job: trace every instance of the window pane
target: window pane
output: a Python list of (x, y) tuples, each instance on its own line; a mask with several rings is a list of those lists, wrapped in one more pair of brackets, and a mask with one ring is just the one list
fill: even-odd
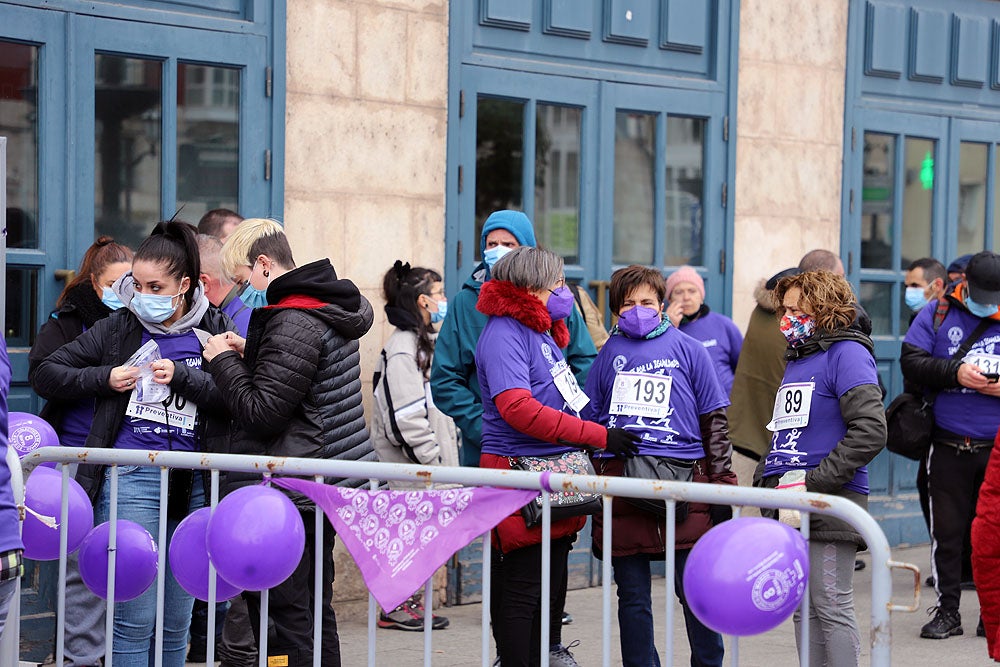
[(981, 252), (985, 247), (985, 206), (987, 191), (987, 165), (988, 145), (979, 143), (961, 142), (960, 149), (958, 207), (958, 234), (957, 243), (958, 255)]
[(861, 282), (859, 298), (862, 306), (868, 313), (872, 321), (872, 335), (893, 335), (892, 326), (892, 284), (888, 283), (866, 282)]
[(38, 47), (0, 41), (0, 136), (7, 136), (7, 245), (11, 248), (39, 248), (38, 215), (38, 110), (36, 106), (38, 85)]
[[(177, 131), (177, 208), (184, 207), (181, 217), (187, 220), (198, 220), (208, 210), (219, 208), (238, 210), (239, 188), (239, 107), (240, 69), (213, 67), (181, 63), (178, 67)], [(215, 104), (205, 105), (207, 99), (218, 100)], [(206, 89), (210, 89), (212, 95), (206, 95)]]
[(161, 132), (161, 62), (103, 54), (96, 55), (95, 125), (95, 231), (97, 235), (110, 234), (120, 243), (136, 247), (160, 218)]
[(703, 175), (705, 119), (695, 118), (668, 117), (667, 124), (665, 217), (666, 221), (665, 248), (665, 265), (672, 266), (686, 264), (703, 265), (703, 249), (702, 206), (704, 187)]
[(888, 135), (866, 132), (864, 142), (864, 164), (862, 198), (861, 231), (861, 268), (892, 268), (892, 243), (894, 216), (893, 207), (894, 191), (895, 137)]
[(655, 176), (656, 115), (646, 114), (617, 111), (615, 131), (613, 261), (617, 264), (651, 264), (653, 260)]
[(535, 207), (535, 230), (539, 244), (563, 257), (567, 263), (579, 263), (579, 175), (578, 168), (582, 137), (582, 110), (578, 108), (562, 107), (538, 103), (536, 107)]
[(9, 347), (29, 347), (33, 344), (36, 331), (35, 323), (38, 315), (38, 268), (22, 268), (8, 266), (6, 271), (5, 332), (6, 342)]
[(475, 253), (477, 260), (481, 258), (479, 242), (484, 221), (493, 211), (501, 209), (522, 209), (524, 121), (524, 102), (478, 96), (477, 102), (477, 135), (475, 201), (476, 234)]
[(935, 142), (925, 139), (905, 138), (905, 153), (906, 173), (903, 196), (902, 235), (902, 249), (901, 268), (905, 269), (915, 259), (931, 256), (931, 233), (933, 209), (935, 154)]

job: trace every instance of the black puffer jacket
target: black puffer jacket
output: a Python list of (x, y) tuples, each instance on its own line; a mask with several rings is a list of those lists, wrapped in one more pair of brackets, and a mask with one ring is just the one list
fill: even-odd
[[(860, 467), (868, 464), (885, 446), (886, 430), (882, 389), (876, 384), (863, 384), (848, 391), (839, 398), (840, 413), (848, 428), (845, 436), (815, 468), (808, 471), (805, 478), (807, 491), (842, 496), (867, 510), (868, 496), (843, 488)], [(804, 345), (786, 350), (786, 359), (790, 361), (826, 351), (840, 341), (853, 341), (862, 345), (874, 356), (874, 345), (864, 329), (870, 330), (870, 325), (856, 322), (850, 329), (818, 333)], [(827, 515), (811, 513), (810, 534), (812, 539), (823, 541), (851, 541), (863, 549), (867, 547), (859, 533), (847, 523)], [(761, 458), (755, 476), (755, 485), (775, 488), (780, 477), (774, 476), (761, 479), (767, 456)], [(762, 515), (776, 517), (777, 511), (762, 509)]]
[[(359, 338), (373, 326), (373, 308), (350, 280), (338, 280), (330, 260), (322, 260), (299, 267), (273, 280), (267, 289), (268, 307), (257, 309), (252, 313), (243, 358), (231, 350), (217, 355), (207, 366), (219, 385), (226, 388), (225, 397), (235, 420), (230, 452), (238, 454), (357, 460), (375, 460), (364, 417), (361, 392)], [(224, 482), (226, 492), (260, 481), (259, 475), (229, 473)], [(361, 485), (363, 479), (338, 482), (347, 485)], [(304, 507), (305, 502), (291, 494)]]
[[(109, 316), (113, 311), (105, 305), (96, 294), (89, 281), (69, 290), (61, 306), (54, 311), (40, 329), (29, 353), (29, 380), (34, 386), (34, 373), (40, 363), (53, 352), (82, 334), (84, 330), (93, 327), (96, 322)], [(77, 405), (77, 401), (64, 401), (57, 397), (51, 397), (40, 412), (39, 416), (50, 424), (57, 432), (61, 432), (62, 421), (66, 412)]]
[[(42, 397), (68, 400), (96, 397), (95, 415), (86, 446), (96, 448), (112, 447), (118, 435), (130, 396), (129, 392), (116, 392), (109, 387), (108, 380), (112, 369), (123, 364), (141, 346), (143, 329), (139, 319), (125, 307), (96, 323), (93, 327), (43, 360), (33, 373), (32, 386)], [(175, 365), (174, 375), (170, 385), (173, 390), (199, 406), (199, 442), (203, 451), (216, 452), (224, 451), (228, 430), (229, 414), (220, 392), (209, 373), (180, 363)], [(76, 478), (94, 501), (98, 498), (104, 478), (104, 466), (86, 465), (80, 467)], [(226, 314), (210, 306), (197, 327), (211, 334), (235, 331), (235, 326)]]

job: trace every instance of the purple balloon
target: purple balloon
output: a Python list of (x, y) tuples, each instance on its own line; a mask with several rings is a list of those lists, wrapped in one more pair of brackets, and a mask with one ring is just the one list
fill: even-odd
[[(127, 520), (117, 520), (115, 578), (115, 602), (123, 602), (137, 598), (147, 590), (156, 578), (158, 569), (158, 553), (157, 546), (151, 535), (138, 523)], [(104, 522), (96, 527), (88, 534), (80, 548), (79, 561), (80, 574), (86, 586), (97, 596), (107, 599), (108, 590), (108, 554), (110, 523)]]
[[(206, 542), (206, 535), (211, 512), (211, 508), (202, 508), (190, 514), (176, 528), (169, 546), (168, 557), (171, 570), (179, 585), (187, 592), (198, 599), (207, 601), (209, 597), (209, 560)], [(216, 574), (216, 601), (225, 601), (240, 594), (241, 590), (228, 582)]]
[[(40, 467), (33, 470), (27, 481), (25, 489), (25, 505), (27, 509), (23, 523), (22, 538), (24, 545), (24, 557), (35, 560), (54, 560), (59, 558), (60, 533), (58, 523), (61, 517), (61, 473), (48, 467)], [(67, 546), (67, 553), (75, 552), (93, 526), (93, 508), (87, 494), (75, 480), (69, 479), (69, 502)], [(50, 518), (54, 525), (49, 525), (38, 518), (36, 514)]]
[(207, 537), (208, 554), (220, 577), (241, 590), (261, 591), (278, 585), (290, 576), (301, 560), (305, 541), (305, 530), (300, 513), (288, 497), (275, 489), (262, 486), (251, 486), (241, 488), (227, 495), (218, 505), (208, 524)]
[(683, 578), (684, 591), (688, 604), (695, 616), (711, 629), (724, 634), (743, 636), (761, 634), (783, 623), (799, 605), (808, 582), (809, 572), (808, 546), (799, 532), (786, 525), (770, 519), (746, 517), (729, 520), (712, 528), (698, 540), (688, 557)]
[(9, 412), (9, 418), (8, 431), (9, 443), (18, 453), (20, 458), (40, 447), (60, 445), (58, 436), (53, 428), (44, 420), (33, 414), (21, 412)]

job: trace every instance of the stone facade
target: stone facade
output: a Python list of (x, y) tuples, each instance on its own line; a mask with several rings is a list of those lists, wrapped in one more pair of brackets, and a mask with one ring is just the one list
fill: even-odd
[[(372, 332), (361, 340), (366, 403), (370, 405), (370, 379), (379, 350), (390, 332), (382, 310), (381, 278), (396, 258), (441, 270), (444, 258), (448, 24), (447, 0), (298, 0), (288, 3), (285, 225), (295, 257), (299, 264), (329, 256), (340, 276), (354, 280), (375, 307), (376, 322)], [(348, 554), (337, 549), (337, 599), (358, 599), (367, 594)]]
[(732, 316), (738, 326), (745, 328), (754, 305), (753, 291), (759, 279), (796, 264), (806, 251), (821, 247), (839, 253), (848, 8), (848, 0), (741, 0), (740, 17), (735, 204), (734, 270)]

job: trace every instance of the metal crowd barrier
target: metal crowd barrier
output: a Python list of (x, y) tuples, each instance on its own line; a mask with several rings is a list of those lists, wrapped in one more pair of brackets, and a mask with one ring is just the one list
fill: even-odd
[[(167, 548), (167, 475), (170, 468), (211, 470), (210, 502), (213, 509), (219, 501), (219, 471), (259, 472), (264, 479), (272, 475), (292, 475), (320, 480), (324, 477), (370, 480), (373, 489), (381, 481), (435, 483), (545, 490), (545, 481), (551, 489), (602, 494), (604, 515), (603, 552), (611, 553), (611, 500), (617, 496), (666, 500), (667, 512), (665, 523), (667, 546), (675, 542), (674, 512), (677, 501), (797, 510), (803, 513), (802, 534), (808, 540), (808, 514), (814, 511), (847, 521), (865, 538), (871, 555), (872, 576), (870, 638), (871, 666), (889, 667), (891, 655), (890, 633), (891, 611), (915, 611), (919, 598), (910, 607), (891, 604), (891, 569), (900, 568), (914, 572), (915, 596), (919, 596), (919, 570), (913, 565), (893, 561), (886, 537), (872, 515), (844, 498), (814, 493), (792, 493), (768, 489), (610, 477), (552, 474), (544, 481), (543, 473), (455, 467), (434, 467), (404, 464), (181, 452), (44, 447), (21, 459), (25, 480), (33, 468), (46, 461), (59, 463), (63, 486), (60, 525), (65, 525), (68, 515), (69, 464), (111, 466), (110, 489), (110, 531), (108, 598), (113, 601), (115, 528), (119, 465), (161, 467), (156, 629), (156, 667), (161, 665), (164, 583)], [(544, 492), (542, 523), (541, 665), (548, 665), (551, 506), (548, 494)], [(482, 586), (481, 665), (490, 667), (490, 534), (486, 533), (483, 540)], [(611, 665), (611, 558), (602, 560), (602, 665)], [(674, 664), (674, 549), (666, 548), (666, 664)], [(55, 665), (63, 664), (63, 654), (67, 533), (61, 530)], [(0, 641), (0, 665), (18, 665), (17, 608), (12, 607), (4, 637)], [(322, 568), (316, 568), (315, 589), (314, 667), (320, 667)], [(432, 579), (425, 586), (424, 665), (432, 665)], [(368, 618), (368, 666), (375, 667), (377, 603), (369, 595)], [(261, 593), (261, 608), (259, 666), (267, 666), (267, 591)], [(112, 667), (113, 603), (107, 603), (105, 667)], [(215, 576), (211, 567), (207, 637), (215, 637)], [(315, 560), (319, 562), (325, 520), (321, 508), (316, 511)], [(808, 664), (808, 623), (801, 623), (800, 664)], [(739, 665), (739, 643), (734, 636), (730, 650), (731, 664)], [(207, 642), (207, 664), (214, 664), (214, 641)], [(801, 608), (805, 619), (809, 604), (807, 587)], [(18, 485), (17, 466), (13, 466), (15, 491)]]

